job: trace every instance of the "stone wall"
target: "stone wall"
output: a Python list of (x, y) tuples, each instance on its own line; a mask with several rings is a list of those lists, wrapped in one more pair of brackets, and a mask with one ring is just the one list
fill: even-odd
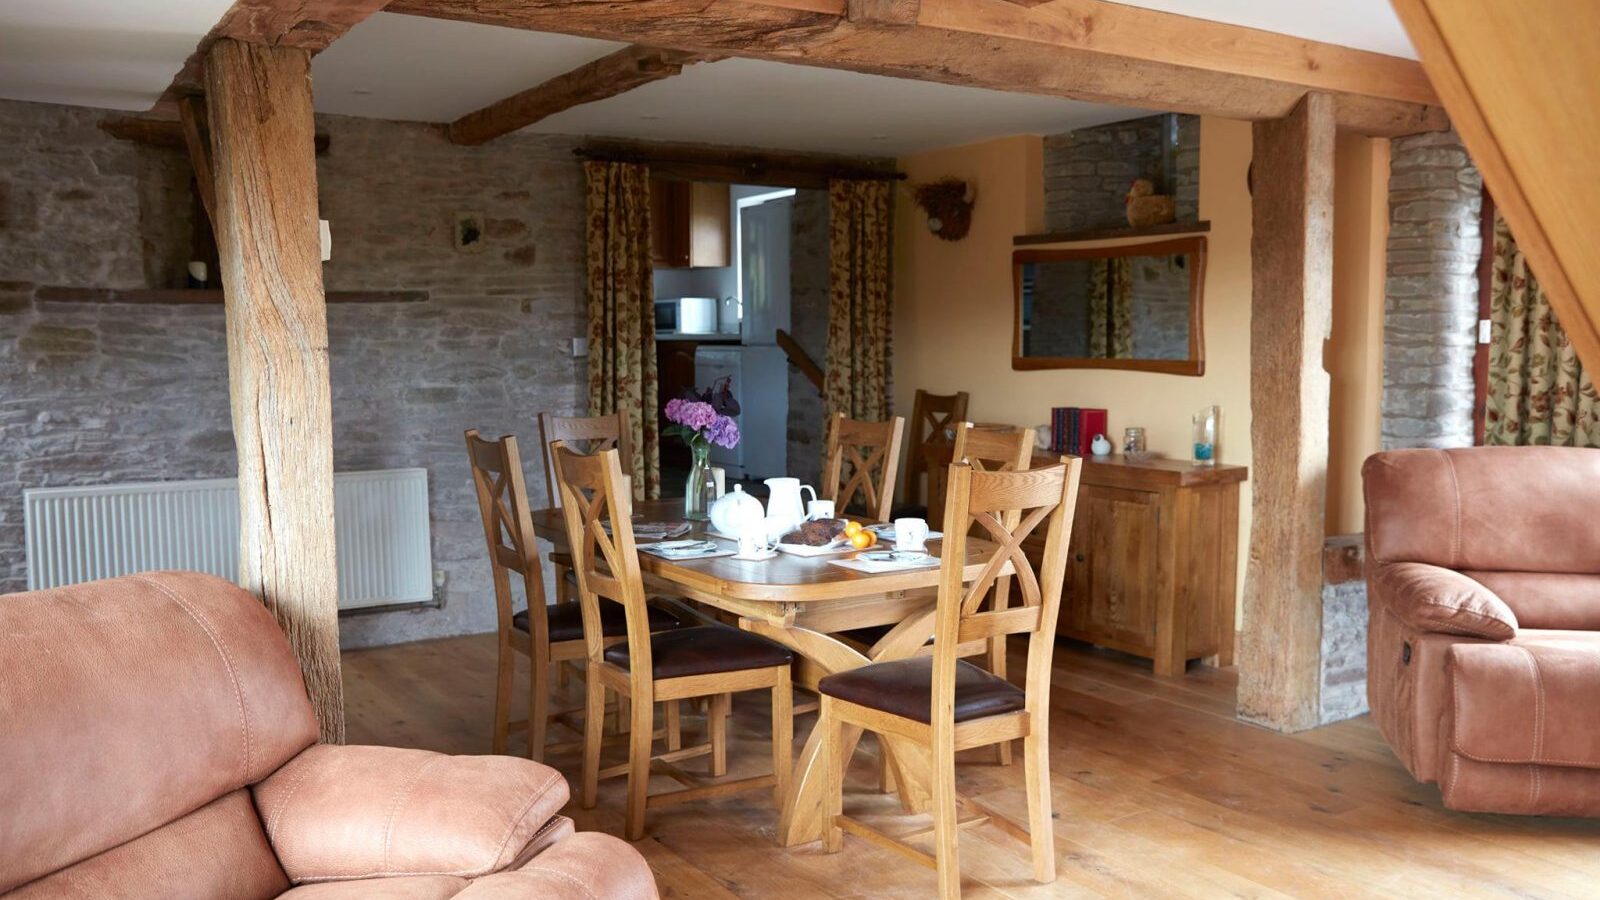
[(1480, 215), (1482, 179), (1454, 132), (1441, 132), (1394, 139), (1391, 144), (1390, 205), (1384, 333), (1384, 391), (1382, 401), (1382, 440), (1384, 448), (1470, 446), (1474, 440), (1472, 364), (1476, 343), (1478, 281), (1476, 271), (1481, 253)]
[[(351, 617), (341, 624), (348, 647), (494, 629), (495, 614), (482, 533), (462, 443), (464, 428), (522, 436), (528, 485), (536, 506), (545, 500), (533, 420), (540, 410), (573, 412), (581, 405), (582, 363), (571, 356), (571, 339), (582, 335), (582, 178), (568, 138), (516, 135), (479, 148), (455, 148), (430, 126), (319, 116), (333, 146), (319, 162), (321, 215), (332, 222), (333, 258), (324, 268), (328, 289), (427, 289), (429, 303), (328, 307), (336, 471), (419, 466), (429, 469), (434, 564), (446, 577), (442, 608)], [(221, 307), (44, 303), (33, 299), (33, 286), (51, 284), (133, 288), (178, 277), (189, 239), (186, 164), (178, 154), (110, 140), (94, 126), (102, 113), (80, 108), (0, 101), (0, 448), (0, 591), (20, 590), (25, 583), (21, 491), (30, 487), (230, 476), (235, 468), (227, 393), (225, 340)], [(481, 213), (487, 226), (481, 252), (461, 253), (451, 243), (455, 215)]]
[(1328, 537), (1324, 553), (1324, 571), (1320, 695), (1320, 722), (1325, 724), (1367, 713), (1366, 680), (1367, 671), (1366, 642), (1368, 619), (1367, 594), (1363, 571), (1364, 561), (1362, 535)]
[[(825, 361), (829, 309), (830, 245), (828, 192), (823, 189), (799, 189), (796, 194), (792, 211), (790, 256), (791, 276), (790, 333), (820, 367)], [(821, 394), (797, 368), (790, 366), (788, 396), (789, 408), (787, 456), (790, 474), (800, 478), (803, 483), (816, 484), (820, 478), (824, 412)]]
[(1172, 186), (1166, 185), (1163, 173), (1163, 146), (1168, 117), (1164, 114), (1047, 136), (1044, 141), (1046, 227), (1050, 232), (1127, 226), (1124, 199), (1133, 180), (1143, 177), (1151, 179), (1159, 194), (1170, 190), (1175, 196), (1177, 220), (1184, 221), (1198, 219), (1199, 179), (1199, 116), (1176, 115), (1178, 134)]

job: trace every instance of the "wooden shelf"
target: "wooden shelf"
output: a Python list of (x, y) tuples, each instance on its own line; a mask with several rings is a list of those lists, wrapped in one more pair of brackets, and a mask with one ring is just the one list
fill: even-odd
[[(119, 289), (61, 286), (41, 286), (35, 290), (35, 300), (43, 302), (163, 305), (223, 304), (222, 289)], [(430, 299), (429, 291), (330, 291), (326, 293), (327, 303), (383, 303), (424, 302)]]
[(1128, 227), (1091, 229), (1030, 235), (1018, 235), (1013, 238), (1014, 246), (1020, 246), (1115, 239), (1165, 235), (1202, 233), (1210, 231), (1210, 222), (1206, 220), (1175, 222), (1137, 228)]

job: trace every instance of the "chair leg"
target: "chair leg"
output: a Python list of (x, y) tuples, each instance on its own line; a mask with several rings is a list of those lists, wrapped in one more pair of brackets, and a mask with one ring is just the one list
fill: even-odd
[(889, 762), (889, 752), (883, 738), (878, 735), (877, 739), (879, 751), (877, 759), (878, 781), (879, 793), (886, 794), (894, 793), (896, 789), (893, 769)]
[(939, 900), (959, 900), (961, 894), (958, 840), (958, 826), (954, 752), (951, 745), (940, 741), (936, 738), (932, 753), (931, 813), (933, 819)]
[(727, 769), (726, 759), (727, 719), (722, 713), (722, 707), (730, 702), (731, 694), (719, 694), (708, 698), (707, 721), (707, 728), (711, 745), (710, 766), (710, 776), (719, 777), (726, 775)]
[(501, 755), (505, 752), (508, 739), (511, 700), (515, 662), (515, 653), (510, 646), (509, 642), (502, 637), (498, 652), (494, 716), (492, 738), (492, 753)]
[(1047, 736), (1048, 723), (1037, 716), (1029, 734), (1023, 741), (1023, 751), (1029, 822), (1029, 831), (1035, 880), (1041, 883), (1053, 882), (1056, 877), (1051, 794), (1049, 771), (1049, 750)]
[(842, 812), (842, 793), (844, 769), (842, 728), (833, 711), (831, 698), (823, 694), (820, 700), (819, 718), (815, 726), (823, 736), (823, 764), (824, 768), (823, 801), (823, 820), (822, 824), (824, 848), (827, 853), (837, 853), (842, 847), (842, 831), (837, 821)]
[[(570, 600), (570, 586), (566, 580), (566, 575), (569, 570), (566, 566), (554, 566), (554, 573), (556, 588), (556, 597), (557, 603), (563, 603)], [(571, 673), (565, 664), (557, 664), (555, 676), (555, 683), (557, 687), (565, 688), (569, 683)]]
[(537, 762), (543, 762), (548, 736), (551, 685), (549, 677), (550, 663), (548, 659), (548, 648), (536, 648), (530, 666), (528, 721), (529, 758)]
[(681, 712), (680, 701), (674, 700), (664, 702), (664, 719), (667, 749), (671, 751), (681, 749), (682, 745), (681, 730)]
[[(785, 667), (780, 683), (772, 689), (772, 751), (775, 780), (774, 791), (774, 802), (781, 814), (785, 803), (789, 801), (790, 786), (793, 773), (793, 734), (792, 681), (789, 670)], [(731, 695), (725, 695), (724, 709), (731, 708)], [(722, 717), (726, 722), (726, 714)]]
[(628, 797), (625, 816), (625, 835), (628, 841), (636, 841), (644, 837), (644, 822), (650, 774), (654, 703), (648, 696), (632, 697), (632, 712), (630, 724), (630, 752), (628, 782)]
[(605, 696), (605, 688), (592, 664), (585, 675), (586, 703), (584, 729), (583, 759), (580, 804), (585, 809), (591, 809), (596, 805), (598, 782), (599, 761), (603, 735)]

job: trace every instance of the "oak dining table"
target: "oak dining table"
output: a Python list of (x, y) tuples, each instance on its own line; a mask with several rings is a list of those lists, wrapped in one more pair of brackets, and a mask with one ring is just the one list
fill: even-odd
[[(939, 566), (882, 573), (866, 573), (830, 564), (829, 560), (848, 556), (804, 557), (782, 553), (761, 562), (726, 557), (692, 560), (671, 560), (641, 551), (640, 562), (648, 591), (690, 599), (738, 617), (739, 627), (789, 647), (795, 652), (794, 685), (814, 691), (821, 677), (872, 663), (915, 656), (933, 634)], [(822, 838), (824, 764), (822, 734), (814, 728), (797, 758), (787, 797), (780, 800), (778, 841), (786, 847)], [(890, 737), (885, 748), (886, 761), (904, 807), (921, 812), (929, 803), (927, 749)], [(532, 513), (533, 531), (563, 552), (569, 549), (561, 509), (549, 507)], [(658, 522), (684, 519), (681, 499), (635, 502), (633, 520)], [(834, 636), (842, 630), (891, 624), (895, 626), (865, 654)], [(996, 549), (993, 543), (971, 537), (967, 543), (967, 581), (976, 579)], [(709, 534), (707, 522), (691, 522), (691, 537), (728, 542)], [(860, 729), (846, 729), (844, 751), (847, 760), (860, 738)], [(928, 542), (929, 553), (939, 555), (940, 541)], [(999, 574), (1013, 572), (1008, 562)]]

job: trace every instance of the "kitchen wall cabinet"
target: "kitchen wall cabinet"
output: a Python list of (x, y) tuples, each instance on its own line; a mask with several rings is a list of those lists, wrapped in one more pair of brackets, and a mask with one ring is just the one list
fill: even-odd
[[(1157, 675), (1182, 675), (1189, 660), (1215, 656), (1218, 665), (1232, 665), (1234, 652), (1239, 486), (1248, 474), (1242, 466), (1195, 467), (1187, 461), (1159, 459), (1132, 461), (1119, 456), (1084, 461), (1057, 634), (1153, 660)], [(1042, 549), (1042, 534), (1035, 534), (1025, 546), (1036, 560)], [(1056, 458), (1040, 454), (1034, 464), (1048, 465)]]
[(708, 267), (724, 267), (732, 265), (730, 190), (726, 183), (680, 181), (651, 178), (651, 219), (652, 259), (655, 266), (665, 268)]

